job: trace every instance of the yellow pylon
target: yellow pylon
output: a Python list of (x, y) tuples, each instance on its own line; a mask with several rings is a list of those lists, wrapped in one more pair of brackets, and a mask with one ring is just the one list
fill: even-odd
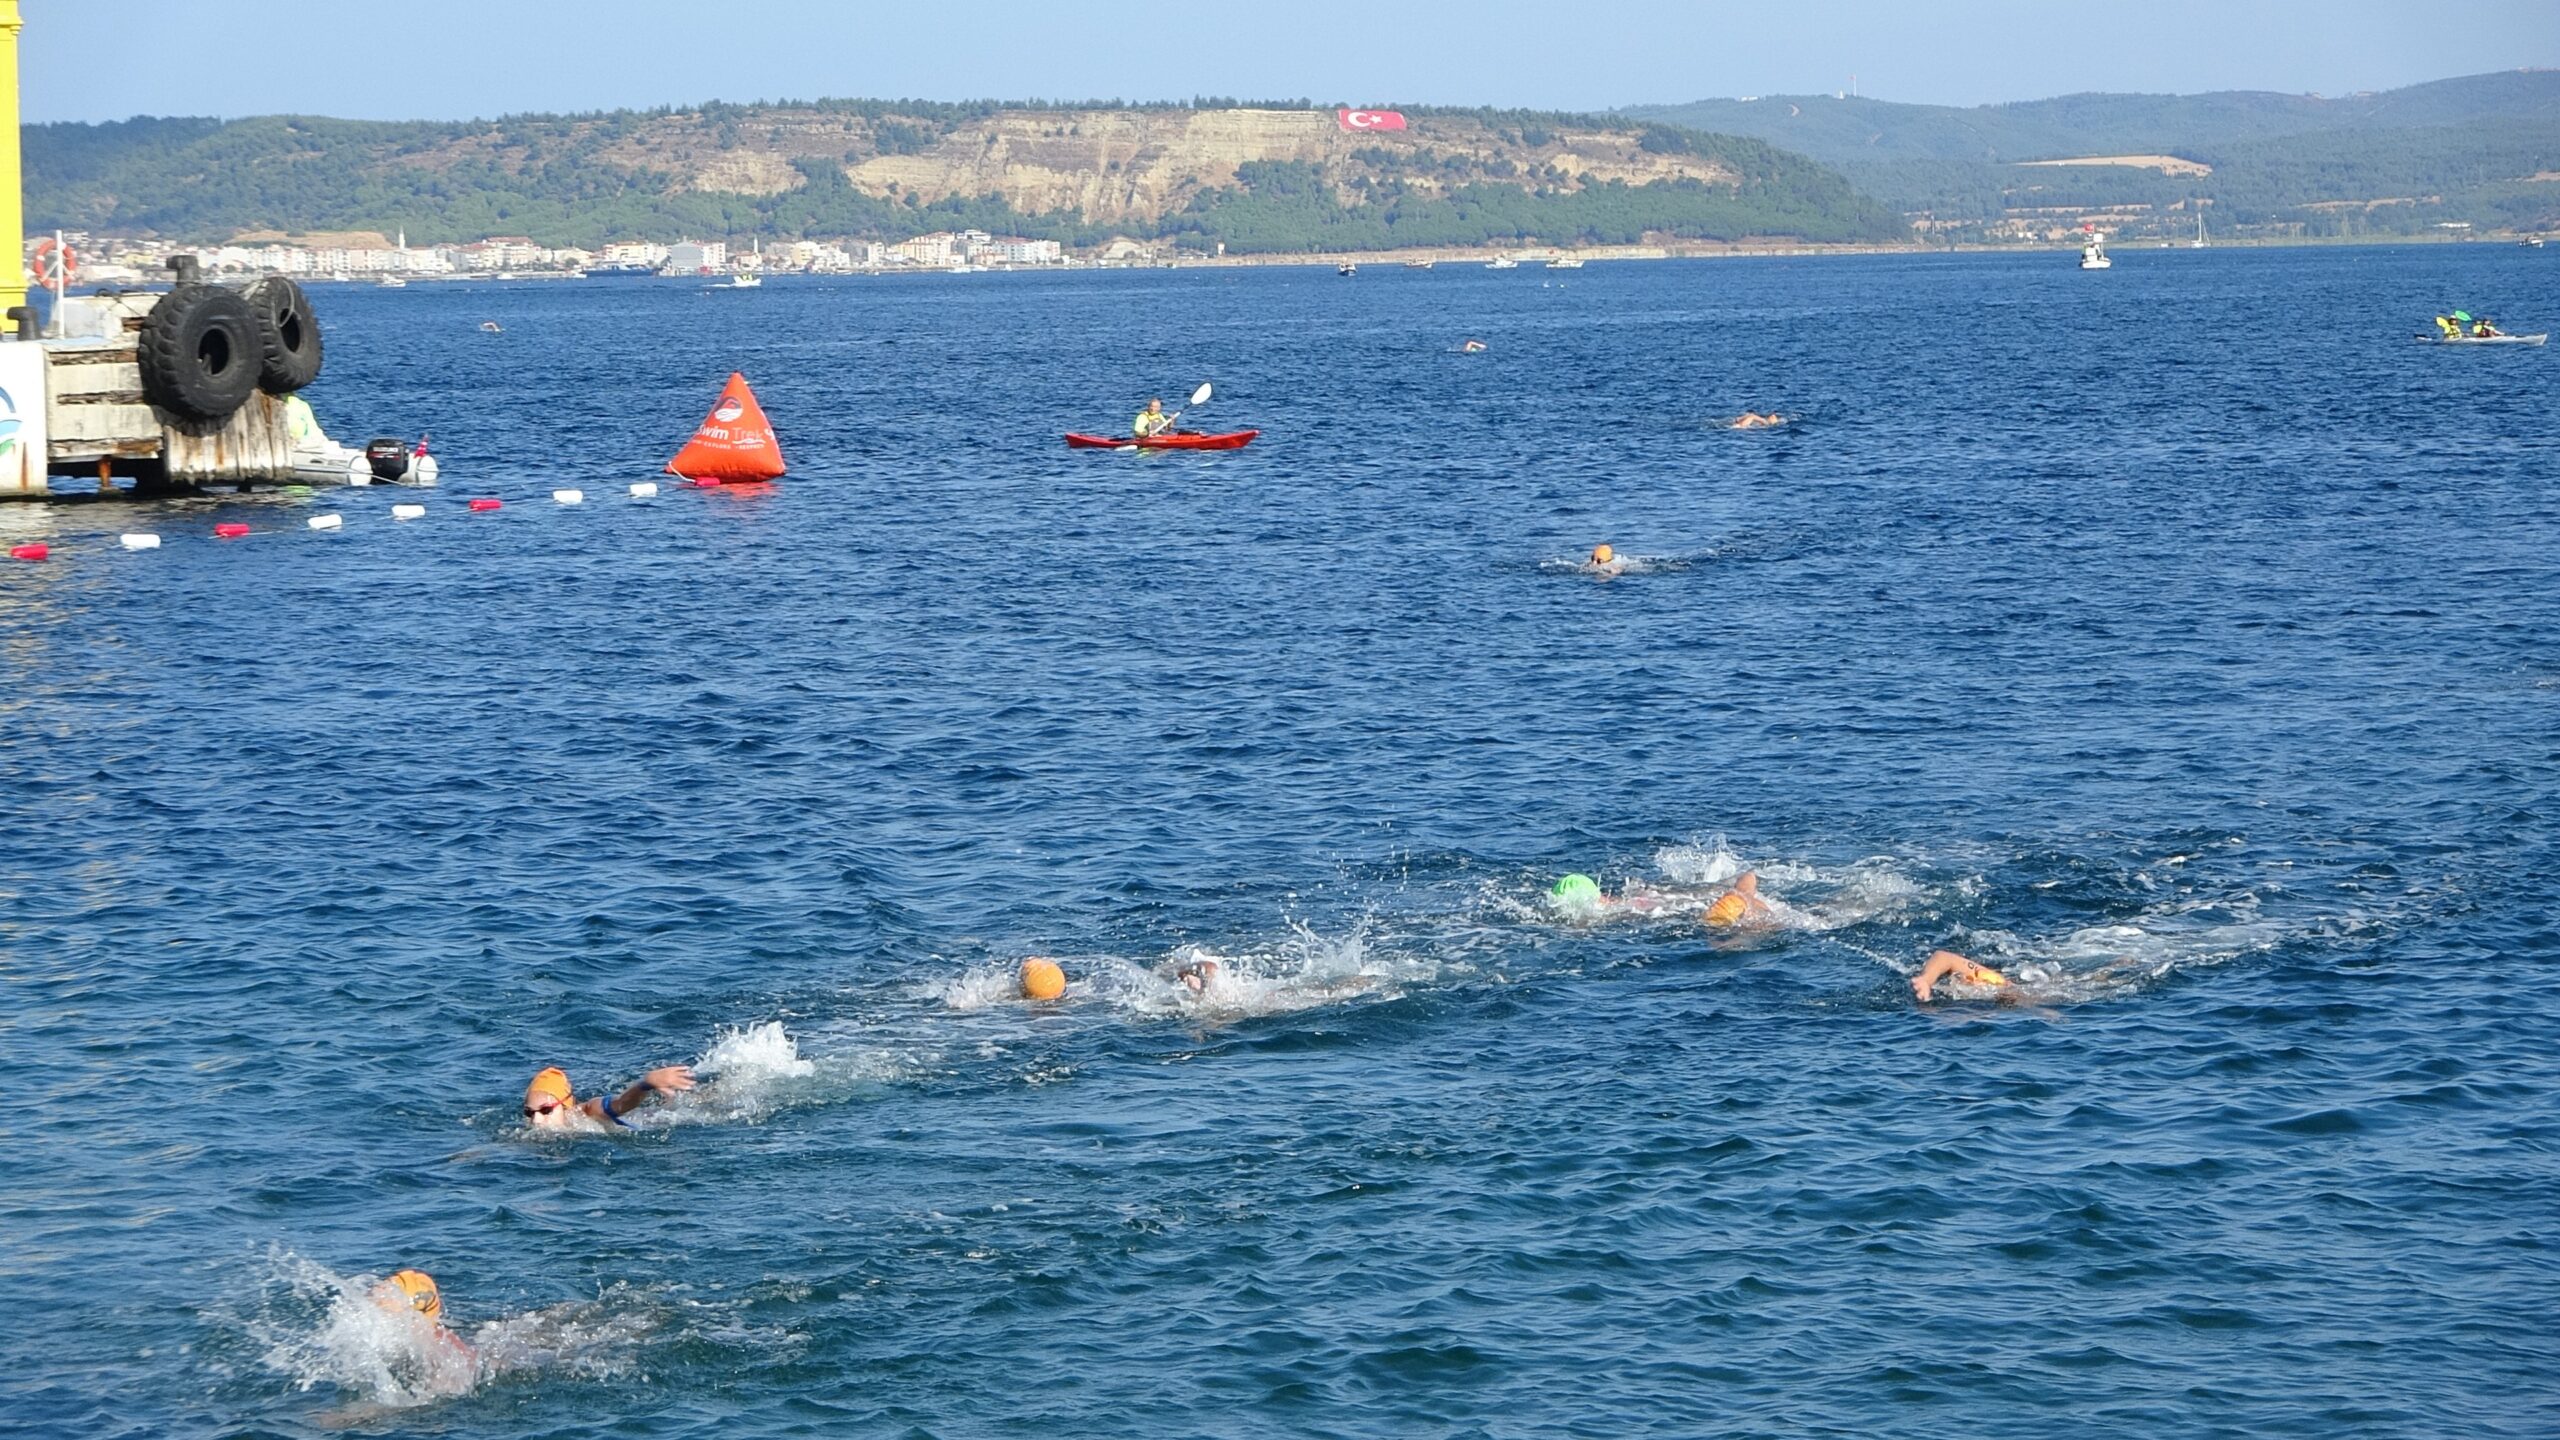
[(0, 310), (26, 305), (28, 280), (25, 268), (20, 137), (18, 42), (22, 23), (19, 0), (0, 0)]

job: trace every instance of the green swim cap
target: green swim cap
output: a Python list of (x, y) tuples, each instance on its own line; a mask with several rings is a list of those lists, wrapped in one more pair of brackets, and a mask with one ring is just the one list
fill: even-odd
[(1568, 906), (1596, 906), (1602, 898), (1600, 887), (1590, 876), (1572, 872), (1560, 878), (1551, 888), (1551, 897), (1560, 904)]

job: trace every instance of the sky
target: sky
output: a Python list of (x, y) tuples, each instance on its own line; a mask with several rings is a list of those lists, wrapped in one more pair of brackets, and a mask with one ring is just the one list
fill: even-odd
[(1201, 94), (1373, 105), (1432, 104), (1588, 110), (1719, 97), (1849, 90), (1887, 100), (1968, 106), (2094, 90), (2190, 93), (2231, 88), (2336, 95), (2494, 70), (2560, 66), (2560, 0), (1762, 0), (1369, 0), (1361, 4), (1039, 0), (512, 0), (228, 0), (23, 0), (22, 117), (26, 122), (111, 120), (133, 116), (297, 113), (368, 119), (436, 119), (814, 97), (1187, 99)]

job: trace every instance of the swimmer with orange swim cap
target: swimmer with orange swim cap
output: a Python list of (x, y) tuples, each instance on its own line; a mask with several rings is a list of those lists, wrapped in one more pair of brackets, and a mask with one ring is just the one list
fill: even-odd
[(1024, 960), (1020, 969), (1019, 986), (1023, 998), (1040, 1002), (1053, 1001), (1062, 997), (1067, 986), (1062, 968), (1053, 960), (1040, 956), (1031, 956)]
[(2013, 983), (1998, 971), (1953, 951), (1939, 950), (1932, 953), (1923, 967), (1910, 981), (1916, 999), (1924, 1003), (1934, 1000), (1934, 987), (1943, 980), (1957, 986), (1972, 987), (1988, 993), (1983, 997), (2004, 1000), (2013, 998), (2013, 993), (2003, 993)]
[(435, 1339), (465, 1357), (475, 1356), (472, 1347), (444, 1325), (440, 1291), (432, 1277), (417, 1269), (403, 1269), (377, 1283), (370, 1292), (371, 1300), (383, 1310), (397, 1315), (417, 1317), (433, 1328)]
[(1739, 876), (1732, 887), (1709, 906), (1704, 916), (1704, 923), (1711, 928), (1754, 928), (1776, 924), (1776, 916), (1769, 904), (1757, 895), (1757, 872), (1747, 871)]
[(1623, 573), (1627, 562), (1617, 556), (1612, 545), (1602, 542), (1593, 548), (1582, 568), (1588, 572), (1606, 577)]
[(559, 1131), (586, 1129), (633, 1128), (625, 1116), (654, 1095), (669, 1096), (696, 1088), (690, 1066), (674, 1065), (650, 1070), (642, 1079), (611, 1099), (601, 1096), (578, 1101), (565, 1071), (551, 1066), (537, 1073), (524, 1091), (522, 1115), (533, 1129)]

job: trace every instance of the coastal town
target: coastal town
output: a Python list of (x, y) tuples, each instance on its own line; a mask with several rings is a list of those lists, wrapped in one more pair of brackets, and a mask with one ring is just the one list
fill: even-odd
[[(491, 237), (460, 244), (411, 245), (404, 234), (385, 236), (370, 232), (297, 236), (251, 234), (217, 246), (191, 245), (154, 238), (63, 231), (59, 239), (79, 256), (80, 280), (92, 284), (130, 283), (162, 277), (170, 255), (195, 254), (206, 271), (228, 274), (282, 274), (299, 280), (392, 283), (458, 279), (605, 278), (619, 276), (708, 277), (772, 273), (849, 274), (906, 271), (949, 272), (1156, 263), (1160, 247), (1124, 239), (1071, 255), (1059, 242), (965, 230), (929, 234), (898, 242), (798, 240), (741, 246), (725, 240), (609, 243), (598, 249), (544, 246), (524, 237)], [(31, 246), (53, 238), (31, 237)]]

